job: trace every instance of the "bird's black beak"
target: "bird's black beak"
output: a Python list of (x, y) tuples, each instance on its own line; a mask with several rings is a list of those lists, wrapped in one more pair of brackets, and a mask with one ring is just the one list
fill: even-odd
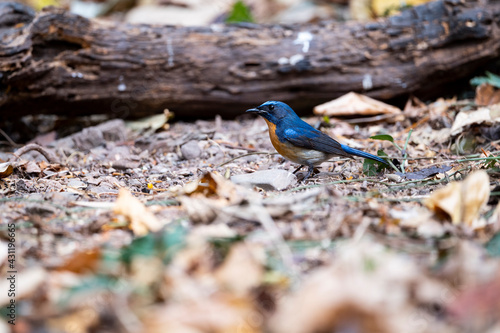
[(246, 110), (246, 112), (255, 113), (259, 113), (262, 111), (256, 108), (253, 108), (251, 109)]

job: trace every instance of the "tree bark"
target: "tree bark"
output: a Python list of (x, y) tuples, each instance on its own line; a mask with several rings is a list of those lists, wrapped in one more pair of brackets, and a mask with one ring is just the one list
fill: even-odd
[(265, 26), (250, 24), (209, 26), (197, 28), (119, 24), (85, 19), (57, 8), (49, 8), (35, 15), (20, 4), (0, 4), (0, 117), (4, 119), (29, 114), (47, 113), (74, 116), (98, 113), (110, 113), (121, 117), (153, 114), (167, 108), (182, 116), (233, 116), (267, 100), (281, 100), (300, 110), (329, 100), (351, 91), (357, 91), (379, 99), (388, 99), (411, 93), (434, 90), (465, 76), (500, 55), (500, 32), (499, 28), (500, 0), (480, 1), (440, 0), (403, 11), (400, 15), (368, 23), (343, 23), (325, 22), (315, 25), (281, 25)]

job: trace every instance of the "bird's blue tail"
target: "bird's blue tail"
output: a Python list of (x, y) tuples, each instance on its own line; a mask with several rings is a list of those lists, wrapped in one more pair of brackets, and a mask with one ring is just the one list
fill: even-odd
[(341, 147), (346, 153), (360, 157), (367, 158), (372, 160), (377, 161), (386, 165), (389, 165), (385, 160), (381, 158), (371, 154), (352, 148), (342, 144)]

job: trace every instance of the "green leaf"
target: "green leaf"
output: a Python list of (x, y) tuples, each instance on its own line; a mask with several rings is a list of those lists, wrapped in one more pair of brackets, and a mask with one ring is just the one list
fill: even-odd
[(496, 160), (492, 160), (490, 161), (486, 161), (484, 164), (484, 168), (489, 169), (495, 168), (494, 167), (497, 161)]
[(233, 245), (244, 240), (244, 237), (237, 235), (238, 236), (230, 237), (217, 237), (211, 238), (210, 237), (209, 242), (212, 246), (215, 257), (221, 260), (226, 257), (230, 250)]
[[(365, 159), (363, 165), (363, 173), (367, 176), (372, 177), (370, 176), (375, 176), (384, 169), (388, 166), (380, 162), (368, 159)], [(376, 154), (380, 157), (388, 157), (388, 155), (382, 150), (378, 150)]]
[(378, 162), (368, 159), (365, 159), (363, 165), (363, 172), (366, 176), (373, 177), (371, 176), (376, 176), (378, 167)]
[(134, 256), (140, 256), (151, 257), (155, 256), (160, 258), (167, 263), (172, 259), (174, 254), (178, 252), (185, 244), (185, 240), (187, 232), (185, 228), (179, 225), (174, 225), (159, 233), (150, 233), (143, 237), (137, 238), (128, 246), (121, 249), (120, 254), (121, 254), (120, 258), (124, 263), (129, 264), (131, 263)]
[(250, 9), (246, 6), (244, 2), (240, 0), (239, 0), (234, 3), (234, 4), (231, 12), (227, 18), (225, 23), (233, 23), (248, 22), (253, 23), (254, 21)]
[(387, 141), (394, 142), (394, 140), (392, 136), (385, 134), (381, 134), (383, 135), (377, 135), (369, 137), (372, 139), (378, 140), (382, 140)]
[(488, 78), (486, 77), (475, 77), (470, 80), (470, 84), (473, 86), (478, 86), (484, 83), (488, 83)]
[[(389, 155), (385, 153), (385, 151), (381, 149), (380, 148), (377, 152), (377, 156), (382, 157), (389, 157)], [(383, 163), (382, 165), (384, 165)]]
[(474, 86), (476, 86), (480, 85), (484, 83), (487, 83), (495, 87), (500, 88), (500, 76), (499, 76), (487, 71), (486, 76), (476, 77), (470, 80), (470, 84)]
[(486, 249), (489, 254), (494, 257), (500, 257), (500, 232), (499, 232), (495, 234), (495, 236), (486, 243)]
[(500, 76), (499, 76), (487, 71), (486, 74), (488, 78), (490, 84), (495, 87), (500, 88)]

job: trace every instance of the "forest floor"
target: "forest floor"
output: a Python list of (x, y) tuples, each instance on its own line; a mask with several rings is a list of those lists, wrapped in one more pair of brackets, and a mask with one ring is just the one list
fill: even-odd
[[(354, 122), (314, 117), (304, 119), (350, 147), (390, 156), (399, 171), (389, 168), (380, 171), (362, 159), (324, 162), (309, 180), (301, 182), (306, 170), (289, 175), (298, 166), (280, 157), (272, 147), (264, 120), (245, 115), (235, 120), (219, 119), (168, 123), (166, 114), (137, 122), (112, 120), (57, 140), (54, 132), (39, 136), (18, 150), (5, 144), (0, 153), (0, 262), (3, 274), (16, 281), (1, 279), (2, 290), (15, 289), (15, 295), (0, 293), (3, 317), (0, 332), (87, 332), (500, 332), (500, 209), (498, 205), (500, 170), (497, 165), (500, 148), (495, 105), (480, 107), (472, 101), (440, 100), (430, 104), (410, 103), (397, 120), (381, 122)], [(391, 134), (376, 140), (370, 136)]]

